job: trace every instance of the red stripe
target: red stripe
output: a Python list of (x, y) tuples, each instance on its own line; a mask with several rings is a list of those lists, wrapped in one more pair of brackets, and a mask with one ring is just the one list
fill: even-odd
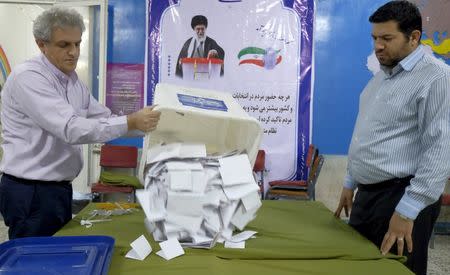
[(244, 64), (253, 64), (259, 66), (264, 67), (264, 62), (263, 60), (255, 59), (245, 59), (247, 60), (243, 60), (239, 62), (239, 65)]
[(278, 56), (276, 63), (277, 64), (279, 64), (281, 62), (282, 58), (281, 54), (280, 56)]
[(181, 61), (183, 63), (195, 63), (206, 64), (210, 63), (215, 64), (223, 64), (223, 62), (221, 59), (215, 58), (182, 58)]

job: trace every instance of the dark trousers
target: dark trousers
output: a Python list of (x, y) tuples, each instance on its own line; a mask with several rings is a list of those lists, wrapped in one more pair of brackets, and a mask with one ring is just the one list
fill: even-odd
[[(402, 197), (412, 177), (396, 179), (371, 185), (358, 185), (358, 191), (355, 197), (350, 217), (349, 224), (359, 232), (379, 247), (381, 246), (384, 236), (387, 232), (389, 227), (389, 222), (395, 210), (395, 208)], [(407, 259), (406, 266), (416, 274), (426, 274), (427, 269), (428, 247), (429, 240), (435, 223), (440, 211), (441, 201), (441, 196), (438, 201), (428, 206), (420, 212), (414, 223), (412, 235), (413, 245), (413, 252), (408, 254), (405, 241), (405, 248)], [(395, 243), (390, 252), (396, 254), (397, 248)]]
[(71, 219), (72, 215), (71, 207), (72, 197), (72, 187), (69, 181), (59, 182), (53, 182), (29, 180), (17, 178), (8, 174), (4, 174), (1, 179), (0, 186), (0, 211), (4, 219), (5, 225), (9, 227), (9, 239), (25, 237), (50, 236), (55, 233)]

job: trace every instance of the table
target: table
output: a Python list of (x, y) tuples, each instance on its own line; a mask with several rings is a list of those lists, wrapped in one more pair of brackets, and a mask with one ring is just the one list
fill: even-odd
[[(257, 231), (257, 238), (248, 240), (245, 249), (225, 249), (221, 243), (211, 250), (185, 248), (185, 255), (168, 261), (154, 254), (159, 250), (159, 246), (144, 228), (144, 214), (142, 210), (132, 214), (112, 217), (113, 221), (94, 224), (90, 229), (80, 225), (80, 220), (87, 217), (89, 212), (96, 208), (95, 204), (91, 203), (58, 232), (56, 236), (83, 235), (109, 235), (116, 239), (109, 274), (179, 274), (233, 274), (286, 274), (379, 274), (390, 275), (413, 274), (401, 263), (405, 258), (390, 254), (385, 256), (381, 255), (378, 248), (341, 220), (334, 217), (332, 213), (320, 202), (302, 201), (264, 201), (256, 217), (245, 229)], [(125, 258), (125, 254), (131, 249), (130, 243), (143, 233), (151, 244), (153, 251), (143, 262)]]

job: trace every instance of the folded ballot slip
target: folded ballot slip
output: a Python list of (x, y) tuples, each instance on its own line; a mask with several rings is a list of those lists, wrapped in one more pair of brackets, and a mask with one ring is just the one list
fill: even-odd
[(261, 139), (262, 130), (257, 120), (249, 116), (229, 93), (176, 86), (167, 84), (158, 84), (155, 91), (154, 100), (155, 108), (161, 112), (160, 120), (156, 129), (145, 136), (139, 170), (139, 176), (145, 187), (135, 193), (146, 215), (145, 225), (156, 241), (178, 240), (183, 247), (211, 248), (219, 241), (230, 241), (235, 230), (244, 230), (246, 225), (255, 218), (261, 204), (258, 187), (253, 176), (252, 170)]

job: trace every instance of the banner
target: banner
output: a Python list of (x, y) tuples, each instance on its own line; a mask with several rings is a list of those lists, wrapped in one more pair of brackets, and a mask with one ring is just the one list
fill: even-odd
[(106, 106), (111, 109), (112, 113), (118, 115), (126, 115), (137, 111), (143, 108), (144, 98), (144, 64), (129, 64), (107, 63), (107, 70), (106, 93)]
[(147, 104), (151, 105), (154, 88), (160, 82), (186, 86), (211, 89), (230, 93), (250, 115), (258, 119), (265, 131), (261, 146), (266, 152), (266, 167), (269, 171), (267, 180), (294, 179), (305, 179), (307, 171), (306, 166), (306, 155), (311, 138), (312, 96), (314, 0), (311, 0), (181, 0), (148, 0), (147, 52)]

